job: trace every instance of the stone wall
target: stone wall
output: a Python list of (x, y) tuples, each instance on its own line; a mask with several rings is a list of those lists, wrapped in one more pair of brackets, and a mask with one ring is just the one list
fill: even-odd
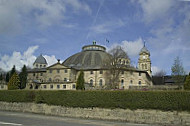
[(38, 113), (47, 115), (51, 115), (68, 117), (72, 117), (87, 118), (94, 119), (113, 120), (122, 121), (134, 123), (156, 124), (157, 124), (177, 126), (189, 126), (190, 124), (190, 113), (186, 112), (176, 112), (178, 111), (169, 112), (171, 111), (165, 112), (157, 110), (139, 110), (119, 109), (113, 109), (93, 108), (70, 108), (58, 106), (50, 106), (45, 104), (25, 103), (14, 103), (0, 102), (0, 110), (12, 111), (27, 112)]

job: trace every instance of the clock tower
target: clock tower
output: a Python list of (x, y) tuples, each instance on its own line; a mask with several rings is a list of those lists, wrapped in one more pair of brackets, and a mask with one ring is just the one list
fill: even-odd
[(150, 53), (147, 49), (145, 45), (145, 42), (144, 45), (139, 54), (138, 64), (138, 68), (141, 70), (147, 71), (150, 76), (152, 76), (151, 66)]

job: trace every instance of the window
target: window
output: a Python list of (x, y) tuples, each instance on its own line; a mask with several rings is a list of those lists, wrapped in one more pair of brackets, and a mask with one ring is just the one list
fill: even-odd
[(49, 70), (49, 73), (52, 73), (52, 70)]
[(93, 71), (90, 71), (90, 74), (93, 74)]
[(46, 65), (43, 66), (46, 67)]
[(60, 89), (60, 85), (57, 85), (57, 89)]
[(1, 85), (2, 90), (4, 87), (4, 85)]
[(33, 73), (33, 76), (35, 76), (35, 73)]
[(77, 88), (76, 87), (74, 83), (73, 85), (73, 89)]
[(130, 84), (133, 84), (133, 81), (131, 79)]
[(63, 89), (66, 89), (66, 85), (63, 85)]
[(144, 69), (144, 64), (142, 64), (142, 69)]
[(138, 84), (141, 85), (141, 81), (139, 81)]
[(64, 82), (68, 81), (67, 80), (67, 78), (64, 78)]
[(123, 60), (123, 64), (125, 65), (125, 60)]
[(90, 82), (90, 86), (93, 86), (93, 80), (91, 78)]
[(121, 74), (124, 74), (124, 71), (122, 69)]
[(68, 73), (68, 70), (66, 69), (63, 71), (66, 73)]
[(53, 85), (50, 85), (50, 88), (53, 89)]
[(99, 81), (99, 87), (100, 85), (101, 87), (103, 82), (101, 78)]
[(43, 73), (40, 73), (40, 76), (43, 76)]
[(42, 66), (43, 65), (40, 65), (40, 69)]
[(139, 71), (139, 76), (141, 76), (141, 73)]
[(124, 80), (122, 78), (121, 82), (121, 86), (125, 85), (124, 84)]
[(57, 73), (60, 73), (60, 70), (57, 70)]
[(147, 64), (145, 64), (145, 69), (147, 69)]
[(38, 68), (38, 64), (36, 64), (36, 68)]
[(103, 74), (103, 70), (100, 70), (100, 74)]
[(43, 88), (46, 89), (48, 87), (45, 85), (43, 85)]
[(49, 79), (50, 83), (52, 80), (50, 77)]

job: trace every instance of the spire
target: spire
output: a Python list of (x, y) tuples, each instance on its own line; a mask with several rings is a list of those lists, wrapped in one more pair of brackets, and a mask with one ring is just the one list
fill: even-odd
[(145, 48), (146, 41), (144, 39), (144, 46)]

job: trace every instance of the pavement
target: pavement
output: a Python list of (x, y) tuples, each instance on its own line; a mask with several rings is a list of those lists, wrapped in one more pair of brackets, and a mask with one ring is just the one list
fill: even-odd
[(141, 124), (137, 124), (122, 122), (111, 121), (95, 120), (87, 119), (73, 118), (61, 117), (42, 115), (30, 113), (13, 112), (5, 111), (0, 111), (0, 126), (159, 126), (157, 125)]

